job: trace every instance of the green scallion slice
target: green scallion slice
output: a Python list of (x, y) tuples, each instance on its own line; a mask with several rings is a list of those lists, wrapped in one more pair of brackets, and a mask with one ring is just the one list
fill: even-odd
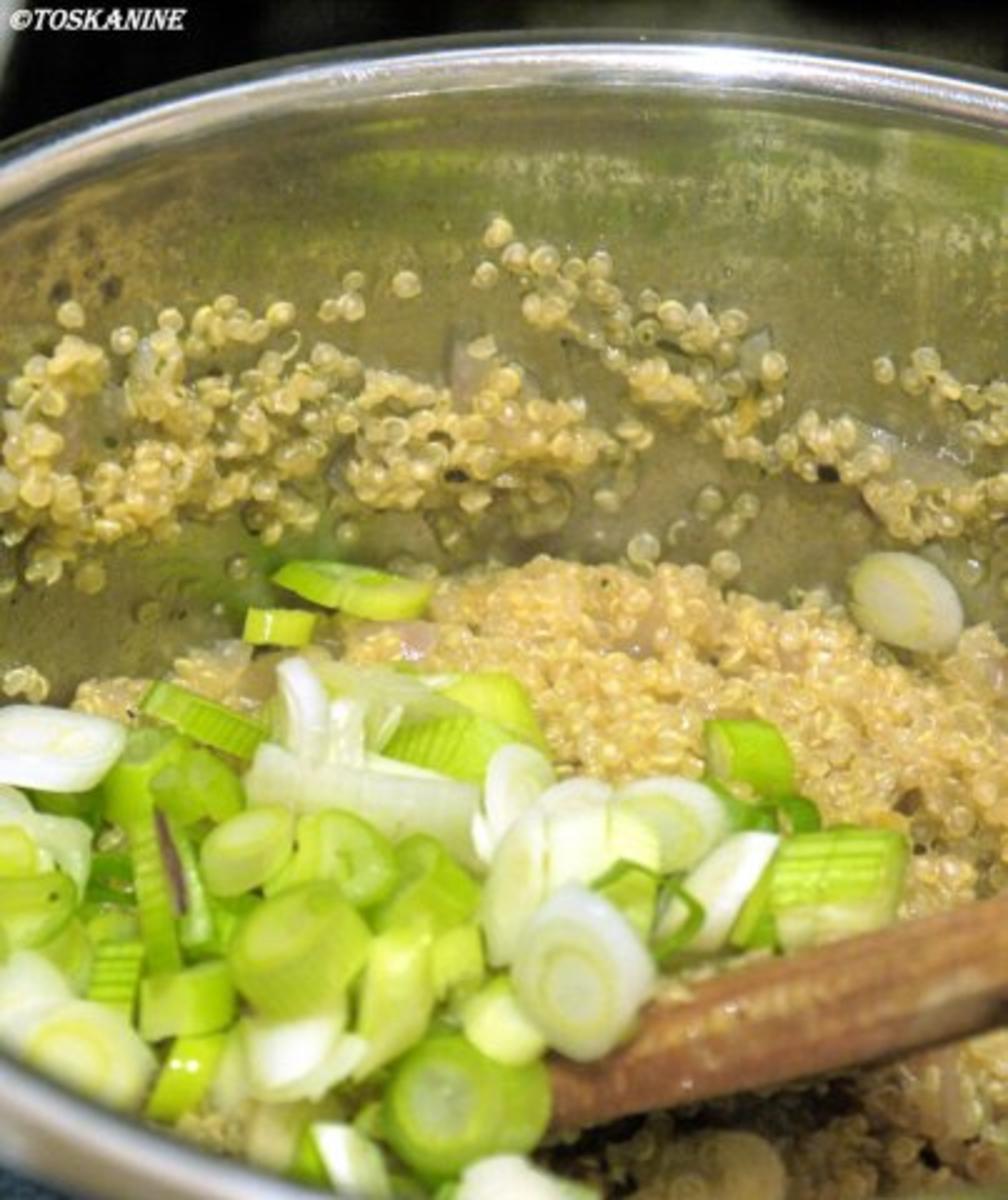
[(426, 1031), (435, 1003), (431, 966), (430, 939), (426, 931), (412, 927), (400, 927), (379, 935), (372, 942), (360, 986), (356, 1032), (368, 1042), (368, 1052), (355, 1071), (355, 1079), (363, 1079), (401, 1054), (421, 1039)]
[(431, 947), (431, 960), (432, 980), (438, 1001), (473, 990), (482, 983), (486, 972), (485, 954), (480, 929), (474, 924), (463, 924), (449, 929), (434, 938)]
[(99, 942), (96, 947), (92, 971), (87, 994), (88, 999), (105, 1005), (118, 1012), (128, 1021), (132, 1023), (144, 960), (144, 947), (142, 942), (131, 940), (116, 942)]
[(163, 729), (142, 729), (129, 732), (124, 750), (101, 784), (104, 802), (104, 815), (106, 820), (128, 830), (135, 821), (148, 817), (154, 804), (152, 783), (159, 773), (176, 762), (192, 748), (191, 743), (177, 734)]
[(94, 954), (94, 944), (82, 920), (75, 915), (55, 937), (38, 947), (38, 952), (62, 972), (78, 995), (84, 992), (91, 977)]
[(619, 910), (642, 939), (646, 941), (650, 934), (655, 920), (661, 877), (658, 873), (636, 863), (621, 860), (591, 884), (592, 889)]
[(263, 806), (244, 811), (215, 827), (202, 842), (200, 857), (203, 877), (211, 894), (225, 898), (234, 897), (261, 886), (283, 867), (292, 854), (294, 822), (291, 810), (280, 806)]
[(382, 931), (398, 926), (421, 927), (435, 934), (472, 920), (476, 913), (480, 898), (480, 888), (473, 878), (453, 860), (436, 839), (423, 834), (416, 834), (402, 842), (395, 850), (400, 872), (400, 878), (391, 896), (372, 910), (370, 915), (374, 929)]
[(213, 1034), (197, 1037), (179, 1037), (171, 1046), (146, 1106), (145, 1115), (151, 1120), (173, 1124), (182, 1117), (199, 1109), (217, 1070), (226, 1040), (224, 1034)]
[(524, 1012), (517, 999), (513, 985), (507, 975), (499, 975), (487, 983), (461, 1006), (463, 1031), (468, 1040), (490, 1059), (513, 1066), (520, 1066), (540, 1058), (546, 1049), (546, 1042), (540, 1031)]
[(267, 730), (257, 722), (227, 707), (171, 682), (159, 681), (153, 684), (141, 701), (141, 711), (148, 716), (164, 722), (196, 741), (239, 759), (250, 759), (258, 746), (267, 736)]
[(550, 1107), (548, 1075), (540, 1062), (513, 1068), (491, 1061), (462, 1036), (439, 1033), (427, 1038), (404, 1056), (395, 1068), (383, 1100), (383, 1127), (393, 1151), (424, 1180), (434, 1183), (451, 1178), (480, 1157), (499, 1152), (527, 1153), (538, 1143), (548, 1124)]
[(72, 918), (76, 907), (77, 893), (74, 882), (60, 871), (50, 871), (26, 877), (0, 879), (0, 928), (9, 946), (16, 949), (40, 947), (57, 936)]
[(205, 819), (220, 822), (241, 812), (245, 802), (244, 791), (237, 773), (210, 750), (187, 745), (183, 753), (156, 773), (151, 780), (151, 793), (157, 806), (173, 818), (186, 826)]
[(435, 689), (442, 695), (507, 729), (516, 737), (510, 739), (528, 743), (542, 750), (547, 748), (546, 741), (527, 690), (513, 675), (499, 671), (485, 671), (459, 675), (446, 685)]
[(179, 970), (182, 964), (176, 919), (177, 915), (163, 857), (161, 842), (155, 817), (152, 813), (144, 820), (133, 821), (130, 834), (135, 894), (142, 938), (146, 951), (148, 967), (155, 972), (169, 972)]
[(246, 613), (242, 640), (253, 645), (269, 645), (298, 648), (310, 643), (317, 623), (317, 614), (297, 609), (271, 609), (249, 608)]
[(36, 840), (23, 826), (12, 825), (0, 825), (0, 878), (6, 879), (27, 877), (37, 873), (41, 864), (41, 858)]
[(170, 1037), (203, 1035), (220, 1032), (231, 1025), (236, 1015), (236, 998), (227, 963), (222, 960), (214, 960), (180, 971), (147, 976), (140, 985), (140, 1031), (147, 1042), (157, 1042)]
[(462, 712), (456, 715), (442, 716), (424, 720), (402, 722), (383, 747), (383, 756), (398, 760), (463, 781), (478, 783), (484, 779), (489, 763), (497, 751), (515, 741), (514, 733), (499, 723), (476, 713)]
[(307, 600), (326, 608), (337, 609), (357, 617), (378, 621), (408, 619), (420, 616), (426, 610), (434, 588), (432, 583), (398, 576), (376, 569), (332, 561), (316, 560), (290, 562), (281, 567), (272, 577), (273, 582)]
[(264, 1016), (290, 1020), (342, 1002), (348, 985), (357, 977), (367, 959), (370, 937), (367, 926), (343, 896), (339, 885), (328, 880), (296, 886), (267, 899), (248, 914), (235, 931), (227, 954), (238, 991)]
[(794, 794), (794, 762), (790, 749), (777, 727), (769, 722), (757, 719), (731, 720), (708, 720), (704, 726), (707, 768), (715, 778), (729, 784), (734, 782), (747, 784), (760, 796), (771, 799)]
[(909, 849), (904, 836), (892, 830), (842, 827), (796, 835), (784, 840), (770, 870), (768, 880), (753, 899), (752, 907), (740, 914), (739, 924), (731, 935), (734, 944), (746, 946), (766, 941), (768, 920), (772, 920), (776, 944), (789, 951), (878, 929), (893, 921), (901, 896)]

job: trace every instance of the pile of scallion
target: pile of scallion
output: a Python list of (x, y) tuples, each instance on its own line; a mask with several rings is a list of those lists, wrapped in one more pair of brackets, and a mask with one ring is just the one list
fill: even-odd
[[(651, 777), (614, 787), (595, 778), (557, 778), (529, 697), (514, 678), (498, 671), (426, 676), (411, 669), (351, 667), (311, 646), (315, 612), (277, 609), (249, 611), (244, 636), (254, 644), (291, 647), (276, 669), (276, 695), (257, 713), (240, 713), (167, 681), (150, 687), (136, 728), (72, 711), (12, 704), (0, 712), (0, 1039), (28, 1061), (101, 1101), (170, 1125), (203, 1113), (243, 1111), (250, 1158), (320, 1186), (367, 1195), (561, 1198), (593, 1194), (533, 1167), (527, 1158), (550, 1124), (550, 1092), (543, 1058), (550, 1050), (580, 1061), (599, 1059), (629, 1035), (661, 972), (755, 947), (786, 951), (881, 926), (896, 913), (906, 858), (905, 841), (892, 831), (851, 827), (822, 830), (816, 805), (795, 793), (793, 758), (778, 729), (761, 719), (711, 719), (705, 728), (708, 778)], [(283, 567), (275, 582), (312, 603), (367, 619), (409, 619), (426, 609), (430, 585), (344, 564), (297, 562)]]

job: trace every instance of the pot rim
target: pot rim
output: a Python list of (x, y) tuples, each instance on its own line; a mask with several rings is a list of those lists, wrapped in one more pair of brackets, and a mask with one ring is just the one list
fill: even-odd
[(521, 36), (502, 34), (387, 42), (271, 59), (196, 76), (109, 101), (49, 122), (0, 144), (0, 212), (117, 159), (150, 152), (260, 118), (314, 109), (350, 107), (407, 96), (544, 87), (646, 88), (687, 94), (758, 95), (845, 103), (1008, 135), (1008, 75), (942, 61), (823, 43), (735, 36), (615, 31), (589, 32), (537, 31)]

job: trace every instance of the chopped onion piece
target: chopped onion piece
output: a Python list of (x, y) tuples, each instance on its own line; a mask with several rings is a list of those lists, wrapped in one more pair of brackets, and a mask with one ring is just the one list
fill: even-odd
[(81, 894), (85, 889), (90, 871), (92, 831), (88, 825), (74, 817), (53, 816), (36, 812), (27, 798), (13, 788), (0, 787), (0, 828), (7, 826), (21, 829), (31, 838), (43, 855), (36, 866), (38, 870), (48, 870), (53, 862), (74, 881)]
[(464, 1035), (488, 1058), (511, 1065), (521, 1065), (539, 1058), (546, 1049), (546, 1043), (541, 1033), (524, 1012), (518, 1002), (510, 979), (504, 974), (492, 980), (464, 1003), (461, 1010)]
[(513, 743), (502, 747), (491, 758), (486, 773), (483, 802), (486, 837), (491, 853), (517, 818), (539, 800), (556, 782), (555, 772), (548, 759), (539, 750), (521, 743)]
[(852, 616), (861, 627), (881, 642), (905, 649), (930, 654), (942, 654), (953, 649), (962, 632), (964, 621), (963, 608), (955, 588), (936, 566), (922, 557), (903, 552), (879, 552), (868, 555), (855, 566), (849, 578)]
[(334, 1085), (348, 1077), (365, 1053), (367, 1046), (363, 1039), (346, 1035), (346, 1007), (335, 1006), (322, 1014), (285, 1022), (247, 1017), (240, 1026), (251, 1093), (258, 1100), (284, 1102), (302, 1099), (318, 1100)]
[(494, 855), (481, 900), (481, 920), (486, 935), (488, 960), (495, 965), (505, 965), (512, 961), (525, 925), (547, 896), (547, 825), (544, 815), (534, 807), (511, 826)]
[(342, 1194), (366, 1197), (370, 1200), (385, 1200), (392, 1196), (392, 1186), (381, 1152), (375, 1144), (349, 1124), (321, 1122), (311, 1126), (311, 1136), (330, 1183), (336, 1191)]
[(691, 869), (731, 832), (731, 820), (724, 803), (715, 791), (703, 783), (677, 776), (657, 776), (634, 781), (618, 789), (613, 801), (622, 809), (631, 812), (644, 821), (657, 833), (660, 844), (659, 869), (665, 873)]
[(125, 746), (126, 730), (124, 726), (103, 717), (52, 707), (31, 705), (10, 705), (0, 709), (0, 783), (64, 793), (84, 792), (95, 786), (111, 767)]

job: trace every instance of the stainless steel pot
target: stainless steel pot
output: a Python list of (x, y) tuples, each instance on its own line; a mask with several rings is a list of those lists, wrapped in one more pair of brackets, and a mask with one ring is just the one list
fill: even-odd
[[(575, 363), (544, 350), (514, 316), (474, 300), (469, 280), (486, 216), (503, 209), (528, 238), (614, 249), (625, 277), (719, 304), (741, 304), (768, 326), (793, 360), (791, 394), (822, 411), (879, 412), (908, 441), (935, 452), (935, 431), (912, 403), (892, 404), (870, 380), (872, 357), (929, 342), (946, 348), (960, 373), (981, 379), (1008, 368), (1008, 97), (1002, 80), (895, 60), (868, 63), (821, 50), (642, 38), (423, 44), (259, 65), (113, 104), (53, 125), (7, 146), (0, 161), (0, 370), (7, 371), (50, 336), (53, 301), (72, 293), (104, 328), (231, 290), (256, 306), (282, 294), (311, 307), (351, 265), (382, 284), (401, 266), (419, 267), (426, 282), (424, 305), (406, 310), (376, 299), (373, 317), (352, 335), (356, 351), (414, 371), (439, 372), (449, 339), (487, 324), (560, 392), (592, 386)], [(224, 629), (229, 605), (245, 601), (271, 560), (236, 521), (192, 525), (181, 548), (121, 550), (110, 556), (112, 587), (86, 598), (68, 586), (16, 591), (0, 604), (0, 670), (28, 659), (55, 679), (57, 698), (83, 673), (155, 669), (183, 644)], [(0, 1058), (0, 1155), (21, 1168), (102, 1197), (292, 1197), (300, 1191), (114, 1117)], [(740, 583), (763, 594), (838, 577), (861, 543), (838, 546), (822, 533), (853, 501), (825, 499), (794, 481), (767, 486), (774, 534), (751, 560)], [(491, 543), (495, 553), (517, 557), (542, 548), (600, 557), (615, 555), (642, 520), (667, 518), (723, 466), (673, 438), (627, 515), (576, 519), (560, 534), (529, 546), (503, 528)], [(988, 549), (987, 583), (970, 593), (969, 606), (1005, 626), (1005, 545)], [(385, 557), (425, 536), (413, 521), (376, 519), (365, 541), (374, 557)], [(238, 548), (252, 556), (252, 578), (239, 586), (220, 566)], [(17, 573), (17, 549), (0, 545), (0, 577)], [(163, 616), (154, 626), (138, 618), (153, 595)], [(323, 527), (311, 543), (324, 549), (333, 532)], [(947, 546), (951, 560), (976, 549)]]

